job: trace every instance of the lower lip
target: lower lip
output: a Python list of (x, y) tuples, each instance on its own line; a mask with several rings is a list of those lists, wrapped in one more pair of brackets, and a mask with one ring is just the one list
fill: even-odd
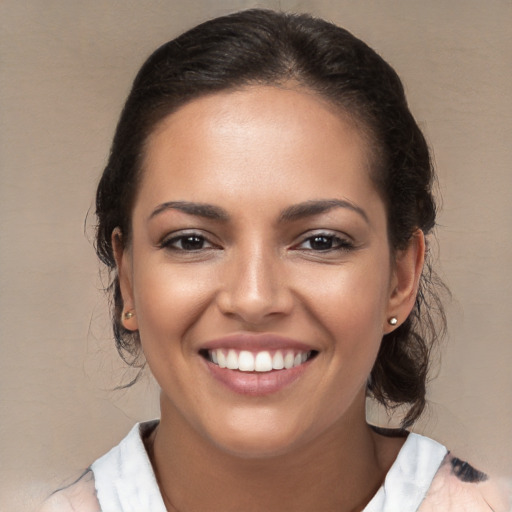
[(291, 384), (301, 377), (308, 368), (311, 362), (311, 359), (298, 366), (289, 369), (279, 370), (275, 370), (268, 372), (244, 372), (222, 368), (215, 364), (205, 360), (207, 368), (212, 376), (234, 392), (238, 394), (253, 396), (263, 396), (278, 392)]

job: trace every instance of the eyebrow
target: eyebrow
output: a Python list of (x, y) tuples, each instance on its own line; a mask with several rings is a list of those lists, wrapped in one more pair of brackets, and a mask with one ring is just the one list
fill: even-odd
[(184, 213), (209, 219), (223, 221), (229, 220), (229, 215), (225, 210), (217, 206), (205, 203), (201, 203), (182, 201), (171, 201), (159, 205), (150, 215), (149, 219), (151, 219), (165, 211), (170, 210), (178, 210)]
[[(279, 222), (291, 222), (327, 212), (335, 208), (345, 208), (357, 213), (369, 224), (369, 219), (365, 211), (361, 208), (348, 200), (334, 199), (324, 199), (320, 200), (311, 200), (296, 204), (286, 208), (282, 211), (279, 217)], [(162, 213), (168, 210), (178, 210), (187, 214), (224, 222), (228, 221), (230, 217), (226, 210), (220, 207), (206, 203), (200, 203), (184, 201), (170, 201), (159, 205), (150, 215), (149, 220)]]
[(361, 216), (369, 224), (369, 218), (365, 211), (361, 208), (348, 200), (334, 199), (325, 199), (323, 200), (311, 200), (291, 206), (282, 211), (279, 220), (282, 221), (293, 221), (327, 212), (335, 208), (345, 208), (355, 212)]

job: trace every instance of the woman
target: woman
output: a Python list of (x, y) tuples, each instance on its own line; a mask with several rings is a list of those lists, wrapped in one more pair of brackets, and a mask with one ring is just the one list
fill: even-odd
[[(109, 161), (97, 190), (97, 253), (114, 273), (112, 286), (114, 333), (120, 354), (134, 365), (148, 365), (161, 388), (161, 421), (138, 424), (120, 445), (94, 463), (78, 482), (52, 496), (47, 509), (91, 511), (344, 511), (487, 510), (506, 510), (484, 475), (448, 453), (442, 444), (405, 431), (423, 412), (429, 356), (444, 318), (434, 289), (424, 241), (435, 225), (435, 204), (430, 190), (434, 178), (427, 144), (408, 109), (399, 77), (374, 51), (342, 29), (312, 17), (253, 10), (209, 21), (161, 47), (148, 59), (137, 76), (118, 125)], [(369, 395), (387, 407), (408, 406), (399, 431), (386, 431), (366, 424), (365, 399)]]

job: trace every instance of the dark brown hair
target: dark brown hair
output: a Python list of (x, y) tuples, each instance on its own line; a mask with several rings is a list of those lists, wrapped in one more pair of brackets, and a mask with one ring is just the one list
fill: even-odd
[[(111, 241), (112, 231), (117, 227), (122, 231), (124, 244), (130, 242), (131, 214), (140, 176), (146, 141), (160, 121), (184, 104), (204, 95), (254, 84), (279, 85), (290, 83), (315, 92), (335, 105), (355, 120), (371, 144), (372, 178), (386, 205), (390, 246), (395, 251), (405, 248), (418, 228), (428, 235), (435, 225), (436, 210), (432, 192), (434, 176), (428, 146), (408, 107), (401, 82), (395, 71), (372, 49), (345, 30), (323, 20), (309, 16), (262, 10), (247, 10), (203, 23), (157, 49), (144, 64), (136, 77), (117, 126), (109, 160), (97, 189), (96, 212), (98, 220), (96, 249), (99, 257), (114, 273), (111, 285), (114, 333), (118, 350), (124, 359), (134, 365), (142, 365), (138, 332), (126, 331), (121, 322), (122, 303)], [(406, 427), (419, 417), (425, 406), (426, 383), (431, 351), (444, 325), (443, 311), (434, 286), (431, 267), (427, 261), (422, 277), (415, 307), (405, 322), (383, 339), (378, 357), (368, 382), (368, 393), (388, 408), (403, 404), (410, 407), (402, 423)]]

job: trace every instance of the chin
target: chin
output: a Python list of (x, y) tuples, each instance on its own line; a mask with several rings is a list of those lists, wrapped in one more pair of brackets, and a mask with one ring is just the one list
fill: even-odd
[(300, 434), (293, 429), (274, 422), (266, 422), (260, 418), (259, 420), (237, 422), (237, 424), (225, 425), (215, 433), (211, 432), (210, 441), (214, 444), (222, 451), (236, 457), (254, 459), (270, 458), (285, 454), (293, 450), (299, 441)]
[(269, 438), (269, 436), (248, 436), (246, 435), (236, 439), (233, 438), (218, 440), (216, 444), (219, 449), (232, 456), (240, 458), (251, 459), (267, 459), (283, 455), (293, 450), (294, 443), (290, 443), (290, 439), (274, 438)]

